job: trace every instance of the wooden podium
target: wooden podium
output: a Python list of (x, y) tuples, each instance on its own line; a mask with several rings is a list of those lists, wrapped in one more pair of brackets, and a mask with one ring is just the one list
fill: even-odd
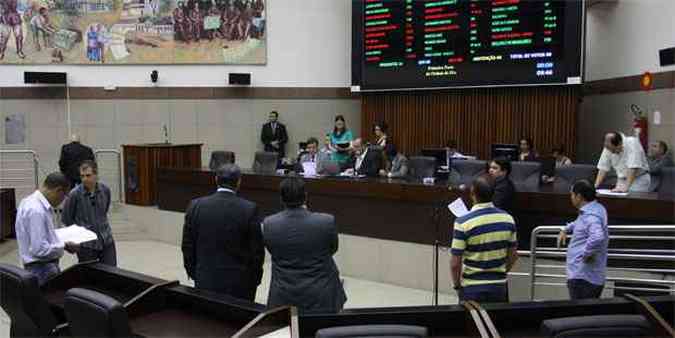
[(157, 143), (155, 144), (123, 145), (123, 158), (125, 177), (125, 197), (126, 203), (130, 204), (146, 206), (155, 205), (157, 198), (157, 186), (156, 181), (157, 173), (157, 169), (161, 167), (172, 168), (182, 168), (199, 169), (202, 167), (201, 160), (201, 148), (202, 144), (190, 144), (178, 145), (166, 143)]

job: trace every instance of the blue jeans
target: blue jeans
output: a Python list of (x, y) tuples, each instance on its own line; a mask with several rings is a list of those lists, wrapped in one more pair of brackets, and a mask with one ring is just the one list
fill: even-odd
[(60, 268), (57, 260), (53, 262), (45, 263), (39, 263), (29, 264), (25, 266), (24, 265), (24, 269), (28, 271), (37, 277), (38, 281), (38, 285), (41, 286), (51, 277), (56, 275), (60, 273)]
[(479, 303), (491, 303), (508, 302), (508, 290), (506, 284), (489, 284), (485, 285), (480, 285), (463, 287), (457, 290), (458, 296), (460, 301), (475, 301)]
[(585, 280), (581, 279), (568, 279), (567, 284), (570, 297), (573, 300), (581, 299), (585, 299), (600, 298), (604, 287), (604, 285), (599, 285), (593, 284)]

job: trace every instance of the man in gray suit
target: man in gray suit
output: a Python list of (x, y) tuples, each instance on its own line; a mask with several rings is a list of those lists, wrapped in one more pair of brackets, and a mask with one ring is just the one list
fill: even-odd
[(341, 311), (347, 299), (339, 275), (339, 271), (332, 257), (338, 250), (338, 235), (334, 217), (328, 214), (314, 213), (307, 209), (304, 183), (300, 178), (292, 177), (281, 182), (281, 199), (286, 209), (265, 219), (262, 225), (263, 239), (272, 259), (272, 275), (268, 301), (269, 308), (285, 305), (295, 305), (301, 313), (328, 313)]
[(307, 141), (306, 153), (302, 154), (298, 162), (297, 171), (304, 172), (303, 163), (309, 163), (307, 162), (315, 163), (316, 170), (316, 174), (323, 174), (324, 166), (326, 162), (330, 161), (330, 154), (323, 152), (319, 151), (319, 140), (311, 136)]

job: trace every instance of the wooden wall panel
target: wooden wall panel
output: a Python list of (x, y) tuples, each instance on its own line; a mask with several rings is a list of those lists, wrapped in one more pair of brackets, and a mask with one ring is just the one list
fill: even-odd
[(553, 146), (562, 145), (566, 147), (568, 154), (576, 154), (577, 115), (580, 95), (579, 87), (566, 87), (539, 87), (471, 89), (435, 92), (370, 93), (362, 95), (362, 134), (372, 138), (372, 125), (377, 121), (386, 121), (389, 126), (389, 134), (400, 150), (409, 155), (418, 154), (422, 148), (444, 146), (449, 139), (457, 140), (461, 152), (488, 159), (491, 143), (517, 143), (520, 137), (532, 137), (536, 150), (547, 155)]

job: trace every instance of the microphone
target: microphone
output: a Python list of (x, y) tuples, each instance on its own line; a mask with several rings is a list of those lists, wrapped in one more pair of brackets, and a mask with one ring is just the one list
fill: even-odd
[(168, 134), (168, 129), (165, 123), (163, 126), (163, 131), (165, 138), (165, 143), (167, 144), (169, 143)]

